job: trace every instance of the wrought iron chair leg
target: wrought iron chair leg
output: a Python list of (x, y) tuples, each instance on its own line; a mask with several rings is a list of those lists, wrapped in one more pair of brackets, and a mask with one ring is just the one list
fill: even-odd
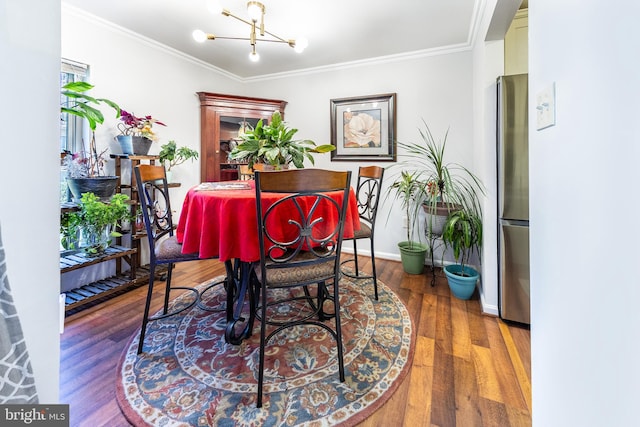
[(163, 314), (167, 314), (168, 310), (169, 300), (170, 302), (171, 280), (172, 276), (173, 264), (170, 263), (167, 270), (166, 277), (165, 293), (164, 298)]
[(372, 274), (372, 278), (374, 286), (374, 290), (375, 300), (378, 301), (378, 294), (377, 277), (377, 273), (375, 260), (374, 251), (374, 242), (373, 237), (370, 239), (371, 243), (371, 252)]
[(144, 345), (144, 340), (147, 326), (149, 319), (150, 304), (151, 302), (153, 291), (155, 268), (151, 264), (150, 269), (149, 281), (147, 294), (141, 329), (137, 353), (138, 354), (142, 353)]

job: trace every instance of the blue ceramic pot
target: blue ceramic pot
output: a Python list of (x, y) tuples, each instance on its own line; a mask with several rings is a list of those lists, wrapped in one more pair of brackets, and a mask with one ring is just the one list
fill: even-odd
[(133, 149), (132, 136), (130, 135), (119, 135), (116, 137), (121, 147), (123, 154), (132, 154), (134, 153)]
[(450, 289), (454, 296), (463, 300), (468, 300), (473, 295), (479, 275), (476, 270), (468, 266), (464, 266), (464, 275), (460, 274), (462, 270), (462, 266), (458, 264), (444, 266), (444, 271), (447, 278)]

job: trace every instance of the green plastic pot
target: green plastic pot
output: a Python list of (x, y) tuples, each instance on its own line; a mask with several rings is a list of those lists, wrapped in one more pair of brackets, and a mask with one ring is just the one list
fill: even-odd
[(428, 250), (428, 246), (424, 243), (404, 241), (397, 244), (400, 251), (402, 264), (405, 272), (409, 274), (422, 274), (424, 269), (425, 259)]

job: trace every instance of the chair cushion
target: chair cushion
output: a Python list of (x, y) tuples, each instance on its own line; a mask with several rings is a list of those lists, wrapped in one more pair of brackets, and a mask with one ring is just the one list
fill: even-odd
[(370, 226), (362, 221), (361, 220), (360, 226), (361, 226), (360, 230), (355, 230), (354, 233), (354, 238), (356, 239), (367, 238), (371, 238), (372, 234), (372, 231)]
[[(323, 281), (332, 278), (334, 274), (335, 261), (335, 257), (330, 257), (325, 261), (321, 261), (315, 264), (282, 268), (267, 268), (267, 280), (266, 286), (287, 286), (299, 283), (310, 283)], [(297, 261), (312, 260), (318, 258), (309, 252), (302, 252), (295, 258), (287, 264), (291, 265)], [(256, 264), (255, 270), (258, 280), (262, 281), (260, 265)], [(267, 267), (272, 266), (277, 263), (269, 261)]]
[(155, 250), (156, 259), (161, 262), (164, 261), (170, 261), (174, 260), (178, 261), (191, 260), (199, 259), (199, 253), (184, 254), (181, 252), (182, 244), (178, 243), (175, 236), (169, 236), (169, 237), (157, 243)]

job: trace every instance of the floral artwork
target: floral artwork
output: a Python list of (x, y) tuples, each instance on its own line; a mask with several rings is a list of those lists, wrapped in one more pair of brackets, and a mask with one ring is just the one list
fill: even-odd
[(381, 141), (381, 135), (380, 110), (365, 110), (367, 111), (355, 112), (347, 111), (343, 113), (344, 130), (343, 147), (348, 148), (373, 147), (380, 147)]
[(348, 161), (360, 160), (383, 161), (395, 161), (396, 157), (395, 130), (395, 94), (385, 94), (365, 97), (336, 99), (331, 100), (331, 143), (336, 149), (331, 152), (331, 161), (337, 161), (343, 160)]

